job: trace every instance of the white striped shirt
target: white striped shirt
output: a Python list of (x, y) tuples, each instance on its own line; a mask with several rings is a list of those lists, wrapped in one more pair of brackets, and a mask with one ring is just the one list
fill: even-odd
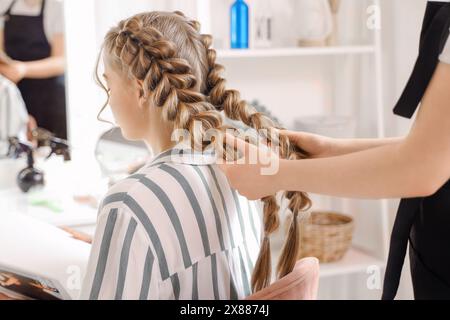
[(108, 193), (99, 209), (98, 223), (80, 299), (242, 299), (251, 293), (250, 278), (259, 252), (261, 223), (257, 202), (250, 202), (231, 189), (225, 176), (214, 164), (214, 156), (194, 154), (196, 156), (174, 155), (175, 148), (159, 155), (135, 174), (115, 184)]

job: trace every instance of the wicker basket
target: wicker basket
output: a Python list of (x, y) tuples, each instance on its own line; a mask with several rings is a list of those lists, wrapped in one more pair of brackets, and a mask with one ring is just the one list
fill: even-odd
[(333, 262), (341, 259), (347, 251), (351, 245), (354, 226), (353, 218), (334, 212), (312, 212), (310, 217), (301, 224), (301, 257), (317, 257), (320, 262)]

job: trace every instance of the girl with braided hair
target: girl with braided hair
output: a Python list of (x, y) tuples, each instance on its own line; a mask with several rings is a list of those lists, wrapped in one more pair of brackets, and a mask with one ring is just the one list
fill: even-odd
[[(108, 93), (108, 103), (111, 107), (116, 121), (127, 139), (144, 141), (158, 155), (135, 174), (115, 184), (110, 190), (100, 205), (97, 227), (81, 297), (88, 299), (241, 299), (268, 286), (271, 282), (270, 235), (279, 228), (279, 205), (274, 194), (261, 199), (263, 215), (261, 220), (255, 203), (241, 197), (228, 183), (226, 178), (216, 165), (217, 158), (234, 159), (238, 156), (233, 148), (223, 143), (226, 120), (238, 121), (256, 131), (267, 130), (266, 138), (272, 137), (276, 126), (269, 118), (253, 110), (241, 99), (238, 91), (227, 89), (221, 74), (223, 67), (216, 63), (216, 51), (211, 48), (212, 36), (199, 34), (200, 24), (184, 16), (181, 12), (147, 12), (122, 21), (108, 32), (105, 38), (101, 57), (104, 65), (105, 84), (97, 77), (98, 81)], [(288, 192), (284, 195), (289, 201), (291, 226), (277, 267), (277, 276), (282, 277), (292, 270), (299, 256), (298, 216), (310, 206), (310, 199), (303, 192)], [(270, 146), (279, 145), (280, 157), (287, 159), (303, 159), (306, 154), (291, 146), (287, 138), (279, 137), (267, 141)], [(181, 144), (172, 141), (172, 133), (181, 130), (186, 133)]]

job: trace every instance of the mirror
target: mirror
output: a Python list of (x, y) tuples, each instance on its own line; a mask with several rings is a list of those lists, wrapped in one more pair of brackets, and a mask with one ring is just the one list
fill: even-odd
[(67, 139), (67, 122), (65, 73), (65, 43), (63, 2), (59, 0), (0, 0), (0, 138), (3, 152), (8, 137), (19, 137), (32, 143), (35, 138), (32, 134), (33, 129), (42, 128), (52, 133), (56, 138)]
[(104, 177), (108, 177), (110, 185), (123, 178), (124, 178), (140, 169), (147, 161), (152, 156), (144, 142), (135, 142), (126, 140), (123, 136), (120, 128), (114, 127), (101, 135), (96, 145), (95, 152), (95, 156)]

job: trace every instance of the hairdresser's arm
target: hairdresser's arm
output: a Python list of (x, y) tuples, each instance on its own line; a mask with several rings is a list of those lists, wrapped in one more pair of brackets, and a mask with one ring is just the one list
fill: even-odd
[(0, 301), (1, 301), (5, 300), (3, 301), (18, 300), (16, 299), (15, 299), (5, 294), (1, 293), (0, 294)]
[(284, 130), (279, 133), (289, 137), (290, 141), (298, 146), (309, 154), (310, 158), (321, 158), (337, 156), (351, 153), (365, 150), (391, 144), (396, 144), (402, 142), (404, 138), (403, 137), (378, 139), (338, 139), (319, 135), (305, 132), (299, 132)]
[(0, 65), (0, 73), (16, 83), (25, 78), (31, 78), (38, 79), (47, 78), (63, 74), (65, 69), (64, 38), (64, 34), (58, 34), (53, 37), (51, 43), (52, 51), (50, 57), (43, 59), (29, 62), (15, 61), (10, 65)]
[(342, 197), (369, 198), (392, 198), (426, 196), (434, 193), (450, 178), (450, 107), (450, 64), (440, 63), (425, 95), (413, 127), (407, 137), (400, 142), (336, 157), (295, 161), (281, 160), (279, 172), (275, 175), (269, 176), (260, 175), (261, 165), (225, 165), (221, 166), (227, 175), (232, 185), (243, 194), (251, 199), (257, 199), (281, 190), (303, 191)]

